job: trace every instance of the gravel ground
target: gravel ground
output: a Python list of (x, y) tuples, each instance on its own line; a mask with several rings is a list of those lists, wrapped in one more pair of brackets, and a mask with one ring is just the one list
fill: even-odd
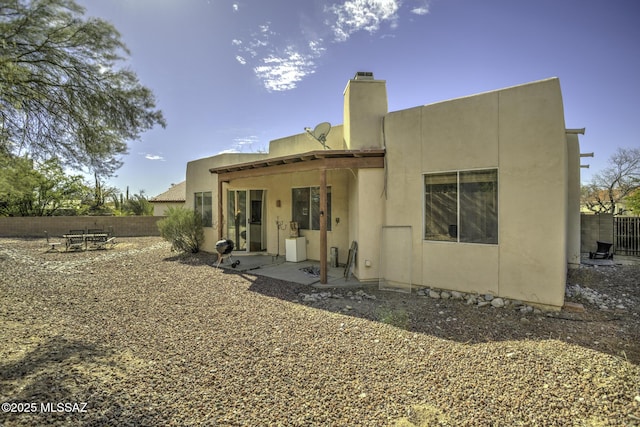
[(465, 301), (379, 291), (371, 288), (322, 291), (273, 279), (213, 269), (210, 254), (176, 255), (158, 238), (121, 239), (113, 250), (46, 254), (43, 240), (0, 239), (0, 403), (4, 403), (0, 426), (64, 425), (175, 426), (191, 425), (454, 426), (571, 426), (640, 425), (640, 269), (636, 267), (583, 268), (571, 273), (568, 300), (584, 303), (585, 313), (525, 311), (509, 305), (503, 308), (468, 306)]

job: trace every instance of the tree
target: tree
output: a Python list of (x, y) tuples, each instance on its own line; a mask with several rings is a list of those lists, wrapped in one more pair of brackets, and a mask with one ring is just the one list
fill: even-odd
[(144, 189), (137, 194), (133, 195), (133, 197), (126, 199), (123, 204), (122, 209), (126, 214), (131, 215), (135, 215), (139, 216), (146, 215), (153, 215), (153, 206), (148, 200), (145, 195)]
[(629, 195), (625, 201), (628, 208), (636, 215), (640, 216), (640, 188), (636, 190), (630, 195)]
[(582, 188), (582, 203), (590, 210), (597, 213), (611, 213), (616, 214), (616, 207), (619, 202), (629, 196), (640, 187), (640, 148), (619, 148), (616, 152), (609, 160), (609, 166), (599, 173), (594, 176), (590, 184)]
[(74, 201), (79, 203), (88, 188), (83, 184), (81, 176), (66, 176), (57, 158), (51, 158), (39, 165), (34, 166), (34, 162), (27, 158), (13, 158), (6, 156), (0, 156), (0, 216), (50, 216), (55, 214), (63, 207), (73, 206)]
[(127, 141), (139, 139), (141, 133), (157, 125), (166, 126), (161, 110), (156, 110), (153, 92), (140, 84), (136, 75), (130, 70), (116, 66), (129, 53), (118, 32), (111, 24), (99, 19), (83, 19), (84, 9), (71, 0), (4, 0), (0, 5), (0, 152), (22, 156), (28, 153), (32, 159), (40, 161), (56, 155), (65, 166), (88, 169), (102, 176), (111, 176), (122, 164), (119, 156), (127, 153)]

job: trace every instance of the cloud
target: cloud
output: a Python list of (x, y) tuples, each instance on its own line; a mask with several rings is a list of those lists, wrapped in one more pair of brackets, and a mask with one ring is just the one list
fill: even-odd
[[(371, 34), (379, 32), (383, 26), (394, 29), (399, 25), (401, 10), (416, 15), (425, 15), (429, 13), (429, 0), (341, 0), (323, 9), (324, 19), (306, 17), (304, 26), (291, 27), (286, 35), (275, 32), (273, 23), (267, 20), (255, 27), (247, 36), (232, 39), (232, 44), (237, 50), (235, 58), (239, 64), (250, 67), (267, 91), (274, 92), (292, 90), (306, 77), (315, 73), (319, 60), (326, 54), (327, 48), (324, 38), (330, 39), (332, 44), (347, 42), (352, 34), (361, 31), (366, 31)], [(403, 2), (413, 4), (402, 8)], [(387, 33), (380, 37), (395, 37)]]
[(388, 22), (393, 29), (397, 26), (398, 16), (398, 12), (400, 8), (400, 0), (348, 0), (341, 4), (334, 4), (326, 10), (335, 15), (336, 21), (331, 25), (336, 41), (343, 42), (347, 40), (351, 34), (363, 30), (373, 33), (379, 30), (381, 23)]
[(294, 89), (301, 80), (308, 75), (314, 73), (316, 67), (315, 60), (321, 56), (325, 50), (322, 38), (317, 38), (301, 45), (289, 44), (280, 49), (273, 40), (278, 38), (278, 34), (271, 29), (271, 23), (267, 22), (258, 26), (258, 30), (253, 32), (249, 41), (245, 41), (238, 39), (233, 39), (232, 44), (238, 48), (239, 54), (234, 58), (243, 66), (250, 62), (254, 72), (268, 91), (282, 91)]
[(292, 46), (288, 46), (281, 54), (273, 54), (261, 59), (261, 65), (254, 67), (254, 72), (263, 82), (266, 89), (270, 91), (280, 91), (293, 89), (305, 76), (315, 73), (315, 64), (314, 60), (318, 55), (319, 49), (316, 47), (308, 53), (302, 53)]
[(253, 144), (256, 144), (259, 140), (258, 136), (254, 135), (235, 137), (233, 140), (234, 142), (232, 147), (224, 150), (217, 154), (240, 153), (245, 152), (245, 148), (249, 147), (248, 148), (248, 152), (253, 152)]
[(145, 158), (149, 160), (155, 161), (159, 160), (160, 161), (165, 161), (164, 157), (157, 155), (147, 153), (146, 155), (145, 153)]
[(427, 5), (423, 5), (425, 6), (416, 7), (411, 10), (411, 13), (418, 15), (425, 15), (429, 13), (429, 9)]
[(218, 155), (221, 154), (231, 154), (240, 153), (240, 151), (234, 148), (229, 149), (223, 150), (217, 153)]
[(235, 2), (232, 6), (234, 12), (237, 12), (239, 9), (239, 5), (236, 3)]

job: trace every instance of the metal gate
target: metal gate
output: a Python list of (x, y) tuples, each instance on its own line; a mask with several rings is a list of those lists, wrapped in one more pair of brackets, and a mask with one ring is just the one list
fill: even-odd
[(614, 242), (615, 254), (620, 255), (640, 256), (640, 217), (614, 217)]

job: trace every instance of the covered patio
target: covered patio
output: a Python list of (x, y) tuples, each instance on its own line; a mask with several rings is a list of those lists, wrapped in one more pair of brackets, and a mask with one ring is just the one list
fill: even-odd
[(223, 185), (228, 184), (235, 180), (247, 178), (259, 178), (285, 174), (312, 172), (317, 171), (317, 185), (319, 186), (320, 206), (319, 233), (319, 253), (310, 253), (310, 258), (319, 260), (319, 284), (329, 284), (329, 278), (327, 236), (327, 170), (352, 170), (376, 168), (384, 168), (385, 149), (367, 149), (365, 150), (329, 150), (315, 151), (259, 160), (243, 163), (217, 167), (209, 169), (209, 173), (216, 175), (218, 184), (217, 198), (218, 238), (222, 239), (224, 235), (225, 217), (225, 209), (223, 199), (224, 190)]

